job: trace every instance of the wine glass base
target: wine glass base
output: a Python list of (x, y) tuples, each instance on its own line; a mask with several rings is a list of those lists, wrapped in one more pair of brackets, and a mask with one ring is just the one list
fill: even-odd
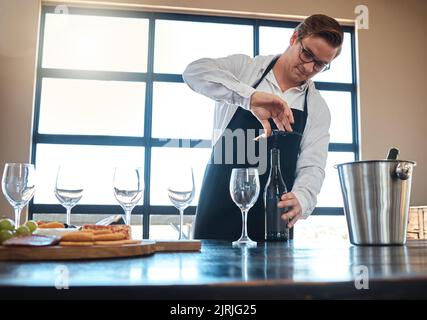
[(243, 239), (245, 240), (240, 239), (239, 240), (232, 242), (232, 246), (235, 247), (243, 247), (250, 248), (257, 247), (257, 242), (254, 241), (250, 239)]

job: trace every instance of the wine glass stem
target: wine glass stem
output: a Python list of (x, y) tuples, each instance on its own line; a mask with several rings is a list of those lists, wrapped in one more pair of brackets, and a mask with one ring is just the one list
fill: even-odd
[(241, 210), (242, 214), (242, 233), (241, 238), (246, 238), (248, 237), (247, 230), (247, 218), (248, 210)]
[(71, 208), (67, 207), (69, 208), (66, 208), (66, 224), (69, 225), (71, 224)]
[(126, 224), (130, 226), (131, 224), (131, 215), (132, 209), (126, 208), (125, 211), (126, 220)]
[(14, 208), (15, 216), (15, 225), (17, 229), (20, 225), (21, 208), (20, 207), (16, 207)]
[(183, 228), (183, 223), (184, 211), (183, 209), (179, 209), (180, 213), (180, 227), (179, 236), (179, 240), (183, 240), (184, 239)]

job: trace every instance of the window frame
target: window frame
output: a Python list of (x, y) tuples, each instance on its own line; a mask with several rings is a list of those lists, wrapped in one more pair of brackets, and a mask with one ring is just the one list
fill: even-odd
[[(143, 238), (149, 238), (150, 215), (171, 215), (178, 214), (173, 206), (150, 206), (151, 168), (151, 148), (156, 147), (169, 147), (211, 148), (211, 140), (179, 139), (160, 139), (152, 137), (152, 126), (153, 82), (162, 82), (183, 83), (182, 74), (176, 74), (154, 73), (154, 53), (155, 23), (156, 19), (201, 22), (236, 24), (253, 26), (253, 56), (259, 55), (259, 28), (263, 26), (295, 28), (298, 22), (257, 19), (170, 13), (163, 13), (70, 7), (67, 14), (91, 15), (113, 17), (127, 17), (148, 19), (148, 49), (147, 72), (93, 71), (88, 70), (58, 69), (42, 68), (42, 64), (45, 24), (46, 14), (55, 13), (55, 6), (42, 6), (39, 36), (33, 130), (31, 156), (31, 163), (35, 164), (37, 148), (37, 144), (64, 144), (117, 146), (133, 146), (144, 147), (145, 156), (144, 161), (144, 171), (145, 187), (143, 204), (136, 206), (131, 214), (143, 216)], [(86, 135), (42, 134), (38, 132), (39, 127), (42, 81), (45, 77), (54, 78), (146, 82), (144, 125), (144, 137)], [(315, 87), (320, 90), (343, 91), (351, 93), (352, 134), (352, 143), (330, 143), (328, 152), (354, 152), (355, 160), (359, 160), (359, 153), (357, 95), (357, 83), (355, 37), (354, 27), (348, 26), (343, 26), (344, 32), (349, 32), (351, 37), (352, 83), (315, 82)], [(120, 205), (78, 205), (73, 208), (73, 213), (88, 214), (116, 214), (122, 211)], [(35, 204), (32, 199), (29, 205), (29, 216), (31, 220), (34, 214), (45, 214), (63, 212), (63, 207), (58, 204)], [(316, 207), (313, 215), (344, 215), (342, 207)], [(194, 215), (196, 211), (196, 206), (191, 206), (185, 211), (185, 215)]]

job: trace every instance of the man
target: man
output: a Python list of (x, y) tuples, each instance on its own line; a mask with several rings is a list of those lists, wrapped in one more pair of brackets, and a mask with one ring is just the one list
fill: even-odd
[[(297, 26), (289, 42), (289, 47), (279, 56), (258, 56), (253, 58), (240, 54), (218, 59), (200, 59), (190, 64), (183, 74), (184, 81), (195, 91), (216, 100), (214, 124), (213, 151), (211, 160), (206, 169), (195, 220), (194, 238), (234, 240), (238, 238), (241, 230), (241, 219), (239, 210), (230, 198), (228, 185), (232, 168), (241, 164), (214, 161), (215, 153), (223, 151), (224, 132), (242, 130), (247, 135), (248, 130), (263, 129), (265, 137), (270, 137), (274, 129), (290, 133), (281, 137), (279, 143), (281, 154), (280, 166), (289, 192), (282, 196), (279, 206), (290, 210), (281, 216), (286, 222), (289, 218), (288, 228), (292, 228), (299, 218), (307, 218), (314, 209), (323, 182), (329, 141), (330, 114), (327, 105), (310, 79), (318, 73), (328, 70), (333, 59), (340, 55), (343, 39), (343, 31), (335, 19), (320, 14), (310, 16)], [(264, 209), (262, 193), (269, 174), (268, 170), (260, 176), (261, 191), (258, 200), (250, 212), (248, 218), (248, 233), (250, 237), (261, 241), (264, 237)], [(238, 145), (233, 144), (233, 150), (224, 150), (238, 157)], [(269, 152), (265, 152), (264, 157), (269, 157)]]

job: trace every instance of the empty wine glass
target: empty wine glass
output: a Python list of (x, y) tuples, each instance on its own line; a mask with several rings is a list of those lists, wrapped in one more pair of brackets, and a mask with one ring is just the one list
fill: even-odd
[(134, 208), (143, 196), (144, 188), (143, 169), (139, 167), (116, 167), (114, 174), (113, 188), (115, 197), (125, 212), (125, 220), (127, 225), (131, 226), (131, 213)]
[(195, 188), (193, 170), (191, 167), (181, 167), (178, 169), (173, 171), (173, 172), (168, 178), (168, 187), (167, 189), (169, 198), (174, 206), (178, 209), (180, 213), (180, 217), (179, 240), (184, 240), (183, 225), (184, 210), (189, 206), (192, 201), (194, 197), (195, 192)]
[(83, 195), (84, 188), (83, 183), (83, 179), (80, 170), (74, 167), (70, 166), (61, 166), (58, 168), (54, 192), (56, 197), (60, 203), (66, 210), (66, 222), (69, 226), (71, 223), (71, 209), (79, 202)]
[(260, 186), (258, 174), (258, 170), (255, 168), (234, 168), (232, 172), (230, 180), (230, 193), (233, 200), (241, 210), (242, 214), (242, 232), (240, 238), (232, 243), (233, 245), (238, 247), (243, 246), (252, 247), (257, 245), (257, 243), (249, 238), (247, 231), (247, 215), (249, 210), (255, 203), (259, 195), (260, 190)]
[(2, 189), (6, 198), (13, 208), (15, 215), (15, 226), (20, 227), (20, 217), (22, 209), (24, 208), (34, 195), (35, 189), (35, 170), (33, 164), (17, 163), (7, 163), (5, 166), (2, 179)]

